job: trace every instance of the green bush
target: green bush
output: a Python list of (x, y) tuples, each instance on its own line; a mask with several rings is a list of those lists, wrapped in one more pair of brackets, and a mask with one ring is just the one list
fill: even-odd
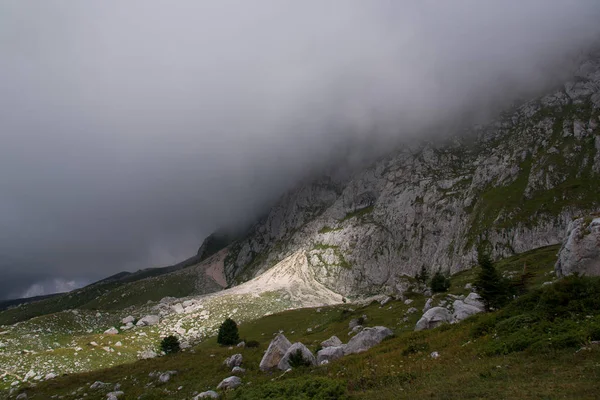
[(290, 354), (289, 361), (289, 365), (293, 368), (309, 367), (311, 364), (310, 360), (305, 359), (300, 349), (297, 349), (294, 353)]
[(420, 272), (415, 277), (417, 281), (423, 284), (427, 284), (427, 283), (429, 279), (429, 275), (428, 271), (425, 267), (424, 264), (421, 268)]
[(167, 354), (177, 353), (181, 350), (180, 345), (180, 343), (177, 337), (171, 335), (166, 337), (162, 339), (160, 346), (162, 351)]
[(232, 393), (232, 398), (242, 400), (260, 400), (264, 399), (273, 400), (277, 399), (296, 400), (305, 400), (309, 399), (318, 400), (346, 400), (349, 398), (347, 394), (345, 381), (336, 380), (329, 378), (309, 376), (294, 378), (272, 382), (260, 385), (243, 386)]
[(239, 336), (238, 328), (236, 323), (231, 318), (227, 318), (221, 325), (218, 332), (217, 343), (223, 345), (235, 345), (240, 341)]
[(431, 280), (431, 290), (435, 293), (446, 292), (450, 287), (450, 279), (444, 275), (441, 271), (437, 271)]

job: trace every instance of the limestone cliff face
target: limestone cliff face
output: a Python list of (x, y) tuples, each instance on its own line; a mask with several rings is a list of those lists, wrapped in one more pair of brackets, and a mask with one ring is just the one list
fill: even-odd
[(303, 252), (318, 281), (339, 294), (352, 295), (401, 290), (402, 276), (416, 274), (423, 266), (432, 271), (440, 269), (453, 273), (472, 266), (478, 246), (487, 246), (497, 258), (562, 241), (572, 218), (600, 210), (600, 57), (593, 57), (579, 68), (573, 80), (555, 92), (529, 102), (484, 126), (478, 126), (441, 144), (426, 144), (404, 149), (345, 180), (322, 179), (299, 187), (282, 197), (266, 218), (252, 229), (249, 235), (231, 245), (225, 264), (226, 277), (230, 283), (239, 283), (258, 275), (293, 253)]

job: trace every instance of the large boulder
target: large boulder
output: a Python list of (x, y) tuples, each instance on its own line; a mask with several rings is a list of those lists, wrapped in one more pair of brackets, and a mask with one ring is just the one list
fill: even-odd
[(160, 317), (156, 315), (147, 315), (140, 319), (136, 324), (138, 326), (152, 326), (158, 324), (160, 321)]
[(417, 331), (434, 328), (445, 323), (449, 323), (452, 321), (452, 317), (447, 309), (442, 307), (433, 307), (423, 314), (421, 318), (417, 323), (415, 327), (415, 331)]
[(219, 398), (219, 394), (217, 392), (210, 390), (208, 391), (202, 392), (193, 398), (193, 400), (197, 400), (207, 398), (212, 398), (214, 399)]
[(347, 345), (344, 346), (344, 353), (345, 355), (357, 353), (365, 351), (378, 344), (387, 337), (393, 335), (393, 332), (388, 328), (381, 326), (377, 326), (375, 327), (365, 328), (350, 340)]
[(236, 376), (231, 376), (229, 377), (224, 379), (218, 384), (217, 389), (224, 389), (224, 390), (228, 389), (232, 389), (237, 387), (241, 385), (242, 383), (241, 378), (240, 378)]
[(475, 292), (471, 292), (463, 301), (464, 303), (475, 307), (481, 310), (481, 311), (485, 311), (485, 306), (483, 302), (483, 300), (480, 295), (479, 295)]
[(337, 336), (333, 336), (328, 339), (320, 343), (323, 349), (324, 348), (330, 347), (341, 346), (342, 344), (342, 342)]
[(456, 322), (462, 321), (472, 315), (483, 312), (483, 309), (466, 303), (460, 300), (456, 300), (453, 304), (454, 310), (453, 317)]
[(567, 235), (558, 254), (558, 260), (555, 266), (555, 273), (560, 277), (577, 273), (581, 275), (596, 276), (600, 276), (600, 218), (588, 218), (578, 218), (569, 224), (567, 231)]
[(243, 358), (242, 354), (235, 354), (230, 357), (227, 358), (224, 362), (224, 364), (228, 366), (228, 368), (232, 369), (232, 368), (240, 366), (242, 363)]
[(324, 348), (317, 353), (317, 364), (320, 365), (325, 359), (328, 362), (338, 359), (344, 356), (344, 346), (332, 346)]
[(278, 334), (271, 342), (261, 361), (259, 366), (260, 370), (265, 371), (277, 367), (280, 361), (292, 344), (283, 334)]
[(300, 351), (305, 361), (306, 361), (312, 365), (316, 365), (316, 358), (312, 353), (303, 343), (297, 342), (290, 346), (284, 355), (279, 362), (278, 367), (281, 370), (287, 370), (292, 367), (289, 362), (292, 355), (298, 351)]

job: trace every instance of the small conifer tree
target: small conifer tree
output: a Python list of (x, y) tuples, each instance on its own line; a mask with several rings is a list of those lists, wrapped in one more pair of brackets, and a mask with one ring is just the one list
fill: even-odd
[(177, 353), (181, 350), (180, 345), (180, 343), (177, 337), (171, 335), (166, 337), (162, 339), (161, 344), (160, 346), (162, 351), (167, 354)]
[(431, 289), (434, 293), (445, 292), (449, 289), (450, 285), (450, 279), (445, 276), (442, 272), (438, 270), (434, 275), (431, 280)]
[(239, 334), (237, 324), (231, 318), (227, 318), (221, 325), (218, 332), (217, 342), (222, 345), (236, 345), (239, 341)]
[(418, 273), (416, 277), (417, 281), (421, 283), (426, 284), (429, 279), (429, 274), (425, 266), (426, 265), (422, 265), (420, 272)]
[(477, 293), (481, 296), (485, 306), (488, 311), (499, 308), (506, 304), (510, 299), (511, 289), (510, 281), (499, 274), (494, 265), (489, 255), (485, 253), (480, 253), (478, 257), (478, 262), (480, 269), (477, 279), (474, 285), (477, 290)]

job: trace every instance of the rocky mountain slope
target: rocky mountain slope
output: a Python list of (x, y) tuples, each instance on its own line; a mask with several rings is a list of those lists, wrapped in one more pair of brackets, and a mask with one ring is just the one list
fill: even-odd
[(304, 254), (318, 281), (344, 297), (383, 292), (395, 293), (404, 291), (403, 275), (414, 276), (423, 266), (431, 271), (441, 270), (453, 273), (471, 267), (478, 247), (487, 247), (497, 259), (542, 246), (561, 242), (570, 220), (600, 210), (600, 198), (596, 195), (600, 184), (600, 58), (597, 53), (578, 68), (572, 80), (553, 92), (524, 104), (484, 126), (476, 126), (449, 139), (444, 143), (427, 143), (406, 147), (344, 181), (325, 178), (301, 186), (282, 197), (266, 218), (255, 226), (247, 237), (234, 243), (225, 262), (226, 277), (230, 283), (238, 283), (259, 275), (291, 254)]

